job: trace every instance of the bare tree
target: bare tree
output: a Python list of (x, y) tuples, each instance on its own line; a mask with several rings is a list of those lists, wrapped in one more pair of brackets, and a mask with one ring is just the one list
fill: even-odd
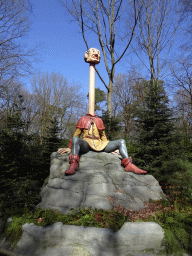
[(10, 117), (14, 117), (20, 116), (22, 124), (22, 132), (33, 135), (34, 134), (38, 134), (41, 140), (42, 144), (45, 137), (48, 137), (50, 129), (53, 125), (55, 118), (58, 122), (60, 131), (60, 139), (71, 137), (74, 132), (74, 127), (79, 117), (83, 115), (83, 110), (85, 113), (85, 107), (84, 98), (81, 92), (81, 86), (78, 84), (69, 84), (65, 78), (60, 74), (52, 72), (52, 73), (39, 74), (34, 76), (32, 82), (33, 92), (31, 93), (20, 83), (11, 79), (6, 85), (0, 96), (0, 129), (5, 129), (10, 133), (9, 121)]
[[(71, 15), (78, 23), (80, 27), (83, 38), (88, 50), (90, 47), (88, 40), (89, 31), (90, 32), (97, 37), (99, 43), (104, 57), (105, 66), (108, 76), (109, 82), (107, 83), (101, 76), (97, 68), (96, 67), (96, 71), (99, 77), (105, 86), (107, 90), (107, 107), (110, 114), (111, 114), (111, 102), (112, 94), (113, 80), (115, 73), (115, 66), (122, 58), (129, 47), (132, 40), (137, 22), (139, 16), (141, 11), (142, 1), (140, 0), (132, 0), (128, 1), (118, 0), (110, 0), (106, 1), (100, 0), (72, 0), (72, 4), (68, 5), (66, 0), (60, 0), (60, 1)], [(129, 36), (123, 47), (117, 44), (121, 42), (120, 37), (120, 33), (118, 33), (118, 30), (123, 29), (125, 25), (123, 22), (127, 8), (133, 13), (132, 25)]]
[(183, 4), (184, 10), (184, 11), (189, 12), (191, 12), (192, 14), (192, 2), (189, 0), (180, 0), (181, 4)]
[(28, 13), (30, 10), (30, 6), (28, 0), (0, 0), (0, 88), (4, 87), (4, 82), (7, 81), (7, 83), (14, 78), (14, 79), (19, 76), (24, 74), (25, 72), (30, 70), (31, 66), (32, 60), (34, 60), (35, 49), (27, 50), (25, 45), (21, 43), (21, 38), (26, 35), (29, 30), (30, 26), (30, 22)]
[[(166, 61), (169, 55), (169, 53), (174, 42), (174, 39), (178, 28), (181, 22), (180, 15), (176, 13), (178, 1), (172, 0), (144, 0), (143, 10), (141, 15), (139, 16), (138, 25), (135, 32), (134, 43), (136, 44), (132, 44), (134, 52), (149, 72), (151, 80), (159, 80), (161, 71), (162, 71), (166, 64)], [(140, 53), (144, 53), (148, 57), (149, 65), (145, 62), (145, 60)]]
[(175, 65), (171, 70), (172, 72), (173, 80), (172, 82), (175, 89), (175, 98), (177, 101), (177, 110), (179, 110), (181, 114), (182, 112), (182, 117), (188, 124), (190, 127), (192, 124), (192, 64), (190, 59), (188, 58), (180, 57), (180, 58)]
[(119, 73), (115, 76), (114, 81), (114, 86), (112, 99), (113, 107), (113, 112), (114, 110), (113, 116), (119, 116), (122, 121), (125, 135), (128, 136), (133, 127), (133, 122), (134, 112), (136, 107), (134, 93), (136, 81), (135, 73), (131, 72), (127, 74), (123, 74)]
[(12, 130), (10, 121), (14, 119), (15, 116), (15, 121), (20, 123), (21, 126), (21, 119), (23, 107), (23, 96), (21, 92), (22, 85), (18, 82), (13, 80), (9, 81), (4, 88), (4, 89), (0, 95), (0, 129), (4, 129), (8, 131), (9, 132)]
[(61, 138), (68, 135), (70, 136), (70, 126), (71, 122), (76, 122), (79, 117), (83, 115), (83, 111), (85, 111), (85, 105), (83, 101), (83, 96), (81, 92), (81, 86), (76, 84), (70, 85), (65, 78), (61, 74), (52, 72), (53, 73), (45, 73), (43, 74), (39, 73), (38, 75), (34, 76), (31, 83), (33, 88), (33, 95), (35, 103), (33, 107), (34, 109), (32, 115), (34, 116), (33, 121), (33, 126), (40, 135), (43, 141), (43, 137), (47, 136), (47, 133), (53, 119), (55, 117), (59, 123), (60, 133)]
[(132, 68), (129, 72), (125, 74), (119, 73), (115, 76), (114, 81), (114, 86), (112, 99), (113, 109), (113, 116), (118, 117), (121, 121), (122, 125), (124, 129), (124, 133), (127, 137), (131, 134), (129, 133), (134, 133), (135, 127), (135, 117), (139, 107), (141, 108), (143, 107), (144, 97), (146, 96), (147, 90), (146, 86), (145, 85), (145, 81), (140, 74), (136, 71), (135, 67), (132, 67)]
[(183, 26), (182, 27), (182, 31), (186, 38), (182, 38), (182, 44), (181, 48), (191, 56), (191, 49), (192, 45), (191, 41), (192, 35), (192, 1), (190, 0), (180, 0), (180, 9), (179, 11), (184, 21), (185, 21)]

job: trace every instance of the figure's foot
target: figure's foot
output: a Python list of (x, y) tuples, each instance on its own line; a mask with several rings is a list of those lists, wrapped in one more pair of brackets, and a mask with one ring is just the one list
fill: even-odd
[(121, 163), (122, 165), (123, 167), (124, 165), (125, 171), (130, 172), (132, 172), (136, 174), (145, 174), (148, 172), (143, 170), (142, 170), (137, 167), (136, 166), (132, 164), (132, 160), (130, 156), (130, 160), (127, 158), (123, 159)]
[(76, 169), (70, 166), (66, 171), (65, 174), (66, 176), (74, 174), (76, 170), (74, 170)]
[(78, 155), (70, 155), (69, 158), (70, 167), (66, 170), (65, 174), (66, 176), (71, 175), (73, 175), (78, 168), (79, 164), (79, 160), (80, 160)]

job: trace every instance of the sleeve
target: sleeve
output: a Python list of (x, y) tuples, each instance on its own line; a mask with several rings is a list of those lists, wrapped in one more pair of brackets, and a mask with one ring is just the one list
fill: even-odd
[(80, 137), (81, 133), (82, 133), (82, 129), (78, 128), (77, 128), (73, 136), (74, 137)]
[[(78, 128), (77, 128), (73, 136), (74, 137), (80, 137), (80, 136), (82, 132), (82, 130)], [(70, 144), (69, 142), (68, 148), (70, 148), (71, 150), (72, 144), (72, 140), (70, 140)]]
[(105, 130), (99, 130), (100, 137), (102, 141), (108, 141), (105, 133)]
[(71, 150), (72, 144), (72, 140), (70, 140), (70, 142), (68, 146), (68, 148), (70, 148)]

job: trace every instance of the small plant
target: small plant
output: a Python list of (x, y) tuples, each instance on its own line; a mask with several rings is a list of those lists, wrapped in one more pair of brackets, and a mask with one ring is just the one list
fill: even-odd
[(125, 221), (128, 221), (123, 214), (113, 210), (106, 211), (102, 209), (98, 210), (91, 208), (87, 208), (83, 206), (83, 207), (75, 212), (74, 209), (70, 209), (71, 213), (65, 215), (56, 210), (48, 209), (37, 209), (33, 212), (27, 211), (20, 217), (16, 216), (12, 217), (13, 221), (9, 223), (8, 227), (2, 236), (8, 237), (6, 238), (15, 245), (16, 245), (21, 237), (22, 233), (22, 226), (26, 223), (33, 223), (39, 226), (46, 226), (51, 225), (57, 222), (61, 222), (65, 225), (88, 226), (103, 228), (111, 228), (115, 232), (121, 228)]
[[(72, 207), (70, 210), (71, 213), (63, 214), (57, 210), (47, 209), (37, 209), (32, 211), (28, 209), (27, 205), (22, 209), (20, 211), (21, 215), (20, 216), (16, 210), (16, 215), (6, 216), (6, 218), (10, 217), (14, 220), (9, 225), (4, 234), (15, 246), (22, 236), (22, 226), (26, 223), (33, 223), (39, 226), (46, 226), (51, 225), (57, 222), (61, 222), (65, 225), (85, 226), (103, 228), (109, 228), (116, 232), (121, 229), (121, 228), (125, 222), (146, 221), (150, 221), (158, 223), (164, 230), (165, 236), (163, 243), (169, 256), (171, 254), (176, 255), (180, 255), (184, 252), (192, 253), (191, 241), (192, 233), (192, 208), (190, 202), (184, 198), (182, 193), (178, 193), (178, 191), (174, 185), (164, 184), (164, 192), (170, 192), (167, 195), (168, 201), (160, 200), (156, 201), (152, 200), (148, 202), (144, 203), (145, 207), (146, 208), (135, 211), (126, 209), (119, 205), (117, 205), (111, 210), (106, 211), (102, 209), (97, 210), (97, 209), (83, 206), (75, 211)], [(182, 204), (184, 200), (186, 204)]]
[(13, 220), (9, 225), (4, 234), (4, 236), (8, 238), (10, 242), (12, 242), (14, 246), (15, 246), (20, 239), (22, 234), (22, 226), (24, 223), (23, 224), (23, 219), (22, 217), (18, 218), (17, 217), (13, 217)]

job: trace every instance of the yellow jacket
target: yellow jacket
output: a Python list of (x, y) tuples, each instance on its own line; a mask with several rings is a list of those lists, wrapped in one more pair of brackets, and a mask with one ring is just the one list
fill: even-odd
[(105, 130), (98, 130), (97, 126), (96, 125), (94, 121), (94, 124), (89, 127), (91, 128), (87, 129), (83, 128), (84, 129), (77, 128), (75, 133), (73, 137), (80, 137), (82, 133), (83, 135), (83, 139), (88, 143), (91, 148), (97, 151), (102, 151), (107, 145), (109, 141), (106, 136), (105, 134)]

